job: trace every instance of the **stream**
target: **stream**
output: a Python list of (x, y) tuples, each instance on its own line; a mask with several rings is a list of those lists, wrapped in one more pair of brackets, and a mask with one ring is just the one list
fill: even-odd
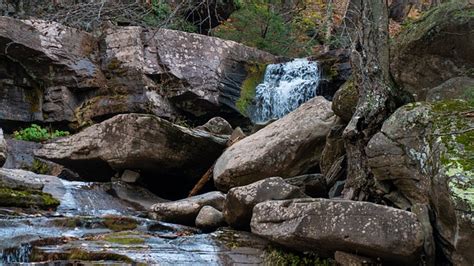
[(263, 264), (267, 242), (246, 232), (238, 232), (224, 227), (212, 233), (204, 233), (195, 228), (191, 227), (155, 221), (147, 218), (146, 212), (135, 203), (117, 198), (109, 183), (97, 183), (73, 182), (50, 177), (45, 186), (44, 191), (50, 193), (61, 201), (61, 205), (54, 211), (26, 213), (17, 209), (6, 208), (0, 209), (0, 265), (27, 264), (34, 262), (45, 262), (56, 265), (62, 265), (92, 261), (96, 264), (119, 265), (125, 263), (138, 263), (168, 265), (172, 264), (201, 265)]

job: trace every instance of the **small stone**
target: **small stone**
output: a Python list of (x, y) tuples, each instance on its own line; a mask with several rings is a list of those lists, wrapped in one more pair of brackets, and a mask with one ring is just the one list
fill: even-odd
[(198, 214), (196, 218), (195, 225), (199, 228), (207, 231), (211, 231), (221, 226), (225, 225), (224, 217), (223, 216), (222, 212), (218, 210), (211, 206), (205, 206), (203, 207), (202, 207)]

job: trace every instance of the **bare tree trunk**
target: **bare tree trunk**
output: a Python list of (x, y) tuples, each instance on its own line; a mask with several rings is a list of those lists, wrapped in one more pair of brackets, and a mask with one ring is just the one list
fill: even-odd
[(397, 107), (398, 90), (393, 85), (389, 70), (388, 17), (387, 0), (352, 0), (351, 5), (359, 9), (352, 9), (359, 12), (353, 17), (355, 26), (351, 35), (352, 41), (352, 52), (351, 57), (354, 80), (354, 84), (358, 90), (359, 99), (356, 111), (345, 130), (343, 135), (345, 142), (348, 158), (348, 176), (343, 194), (346, 199), (367, 200), (374, 195), (371, 188), (374, 182), (373, 176), (367, 164), (367, 157), (364, 149), (371, 137), (380, 129), (383, 122)]
[(324, 51), (324, 52), (328, 52), (330, 49), (330, 44), (332, 32), (333, 24), (333, 2), (332, 0), (328, 0), (327, 3), (326, 9), (325, 26), (325, 31), (326, 29), (324, 40), (325, 38)]

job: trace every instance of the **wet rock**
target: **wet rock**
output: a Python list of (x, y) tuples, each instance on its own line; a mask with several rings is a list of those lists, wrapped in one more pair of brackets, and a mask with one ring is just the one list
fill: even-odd
[(371, 265), (375, 265), (377, 264), (376, 260), (375, 260), (361, 256), (356, 255), (340, 251), (336, 251), (334, 256), (336, 261), (337, 265), (344, 266), (354, 266)]
[(23, 170), (15, 169), (10, 169), (0, 168), (0, 187), (5, 187), (13, 189), (21, 189), (40, 190), (44, 187), (44, 183), (41, 176), (31, 172)]
[(3, 135), (3, 131), (0, 127), (0, 166), (1, 168), (4, 164), (7, 158), (7, 145)]
[(215, 117), (211, 119), (205, 124), (196, 128), (196, 129), (200, 129), (208, 132), (213, 134), (224, 135), (231, 135), (233, 132), (232, 126), (224, 119), (220, 117)]
[(342, 156), (346, 153), (344, 141), (342, 137), (343, 132), (346, 126), (344, 125), (335, 125), (330, 131), (326, 138), (326, 144), (323, 151), (321, 156), (320, 167), (321, 172), (324, 176), (327, 174), (334, 163)]
[(245, 186), (232, 188), (228, 192), (225, 203), (223, 212), (225, 221), (231, 226), (235, 228), (248, 228), (252, 215), (253, 207), (258, 203), (269, 200), (278, 200), (298, 198), (302, 198), (307, 197), (300, 188), (287, 183), (280, 177), (271, 177)]
[(45, 179), (47, 176), (37, 174), (27, 171), (16, 169), (10, 169), (0, 168), (0, 206), (8, 207), (31, 208), (50, 209), (54, 209), (61, 203), (50, 194), (42, 191), (45, 185)]
[(267, 238), (289, 248), (305, 251), (311, 251), (316, 252), (322, 256), (331, 256), (337, 251), (342, 251), (370, 257), (379, 257), (384, 262), (416, 263), (419, 259), (423, 245), (423, 236), (422, 227), (413, 213), (367, 202), (361, 202), (338, 200), (316, 199), (295, 199), (297, 200), (271, 201), (260, 203), (255, 206), (251, 225), (253, 233)]
[[(392, 190), (384, 191), (386, 199), (390, 199), (401, 208), (418, 205), (427, 205), (436, 218), (431, 224), (427, 223), (425, 227), (425, 232), (436, 231), (435, 237), (446, 260), (457, 265), (468, 265), (473, 263), (474, 256), (470, 250), (474, 236), (473, 212), (474, 200), (472, 188), (474, 183), (474, 176), (472, 168), (473, 148), (474, 141), (472, 131), (474, 124), (472, 114), (472, 104), (461, 100), (452, 100), (432, 103), (415, 103), (406, 105), (400, 108), (385, 121), (380, 132), (373, 136), (366, 149), (369, 164), (376, 180), (387, 185)], [(425, 214), (420, 220), (430, 220), (431, 215)]]
[(322, 78), (318, 87), (318, 95), (322, 95), (327, 99), (332, 100), (336, 92), (350, 77), (352, 71), (350, 61), (350, 51), (347, 49), (334, 49), (320, 55), (310, 58), (313, 60), (317, 60), (321, 66), (322, 70)]
[(334, 162), (326, 173), (325, 175), (326, 183), (327, 187), (330, 188), (334, 186), (337, 181), (341, 181), (346, 179), (347, 165), (347, 160), (345, 155), (338, 158)]
[(196, 217), (203, 206), (210, 206), (220, 211), (223, 209), (224, 203), (226, 197), (223, 193), (219, 192), (210, 192), (203, 194), (199, 195), (176, 201), (161, 203), (157, 203), (151, 206), (151, 210), (153, 213), (155, 219), (167, 222), (170, 222), (188, 225), (194, 225)]
[(107, 191), (113, 191), (113, 195), (123, 200), (137, 205), (141, 207), (140, 209), (145, 211), (149, 210), (152, 205), (158, 202), (164, 202), (168, 201), (157, 196), (151, 192), (149, 190), (138, 185), (129, 184), (124, 182), (112, 182), (110, 185), (110, 190)]
[(425, 100), (429, 89), (435, 87), (452, 78), (467, 75), (472, 79), (474, 74), (469, 70), (474, 68), (474, 48), (471, 44), (474, 37), (473, 27), (474, 17), (468, 14), (473, 13), (474, 7), (469, 1), (454, 1), (445, 5), (441, 5), (428, 13), (421, 19), (415, 22), (398, 36), (391, 50), (391, 72), (396, 82), (413, 94), (418, 101)]
[(120, 178), (121, 180), (127, 183), (133, 183), (137, 182), (137, 181), (140, 177), (140, 173), (133, 171), (129, 170), (125, 170), (122, 174)]
[(327, 198), (328, 196), (326, 181), (323, 175), (319, 174), (310, 174), (304, 175), (285, 179), (284, 181), (289, 184), (298, 187), (307, 195), (311, 197), (320, 198)]
[(101, 123), (92, 126), (74, 135), (51, 141), (35, 152), (35, 155), (63, 165), (75, 171), (88, 180), (109, 180), (115, 171), (130, 169), (139, 170), (144, 183), (153, 184), (158, 177), (162, 191), (170, 189), (161, 182), (175, 182), (176, 187), (188, 192), (205, 171), (210, 167), (223, 150), (227, 139), (211, 135), (205, 132), (178, 126), (152, 115), (136, 114), (126, 114), (116, 116)]
[(286, 178), (301, 174), (318, 165), (323, 148), (326, 136), (329, 132), (331, 127), (337, 122), (337, 118), (330, 109), (330, 102), (319, 96), (307, 102), (289, 114), (252, 135), (243, 139), (226, 150), (217, 161), (214, 170), (214, 183), (219, 190), (226, 191), (233, 187), (245, 185), (268, 177), (279, 176)]
[(196, 227), (207, 231), (211, 231), (221, 226), (225, 225), (224, 217), (223, 216), (222, 212), (210, 206), (205, 206), (203, 207), (202, 207), (197, 216), (195, 222)]
[(474, 77), (456, 77), (450, 79), (446, 81), (440, 85), (427, 91), (426, 101), (432, 102), (444, 100), (455, 99), (461, 99), (474, 100)]

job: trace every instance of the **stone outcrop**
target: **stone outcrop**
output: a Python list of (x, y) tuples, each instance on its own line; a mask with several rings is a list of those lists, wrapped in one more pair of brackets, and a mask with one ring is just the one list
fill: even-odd
[(7, 145), (5, 140), (4, 138), (3, 131), (0, 127), (0, 166), (1, 168), (4, 164), (7, 158)]
[(115, 67), (122, 69), (135, 69), (153, 79), (160, 86), (159, 93), (169, 100), (180, 110), (198, 117), (203, 117), (209, 119), (221, 112), (225, 119), (238, 116), (235, 103), (240, 96), (240, 87), (248, 74), (246, 68), (248, 64), (257, 63), (269, 63), (275, 61), (277, 58), (267, 53), (231, 41), (195, 34), (163, 29), (151, 31), (140, 27), (120, 27), (108, 29), (105, 36), (104, 66)]
[(230, 189), (227, 195), (223, 212), (225, 221), (231, 226), (235, 228), (248, 228), (252, 215), (253, 207), (258, 203), (269, 200), (280, 200), (298, 198), (304, 198), (309, 196), (304, 194), (300, 188), (287, 183), (280, 177), (271, 177), (245, 186), (237, 187)]
[(474, 33), (472, 29), (474, 25), (474, 18), (472, 14), (474, 7), (473, 1), (462, 0), (458, 1), (452, 1), (429, 12), (420, 19), (412, 24), (403, 32), (397, 38), (393, 43), (391, 66), (391, 72), (397, 83), (414, 95), (416, 99), (422, 101), (426, 99), (427, 90), (439, 85), (452, 78), (467, 75), (473, 79), (474, 57)]
[[(428, 221), (424, 226), (427, 232), (436, 231), (434, 237), (444, 255), (450, 263), (457, 265), (471, 265), (474, 261), (474, 256), (470, 249), (474, 235), (473, 213), (474, 199), (473, 193), (474, 175), (472, 163), (474, 138), (472, 132), (474, 125), (472, 113), (473, 105), (461, 100), (454, 100), (434, 103), (416, 103), (407, 105), (398, 109), (383, 125), (381, 131), (372, 137), (366, 149), (369, 164), (382, 192), (383, 196), (400, 208), (423, 209), (429, 209), (423, 213), (419, 214), (419, 219), (430, 221), (430, 217), (435, 217), (431, 225)], [(434, 213), (430, 216), (425, 212)], [(427, 235), (427, 239), (434, 236)]]
[(248, 65), (269, 63), (278, 60), (275, 56), (237, 43), (207, 36), (165, 29), (155, 30), (139, 27), (105, 27), (102, 35), (98, 37), (83, 31), (65, 26), (58, 23), (39, 20), (22, 20), (5, 17), (0, 17), (0, 120), (13, 127), (19, 123), (42, 122), (70, 124), (73, 129), (82, 128), (122, 113), (147, 113), (171, 120), (185, 116), (200, 118), (202, 122), (219, 114), (234, 121), (246, 121), (235, 107), (235, 103), (240, 96), (240, 87), (249, 74)]
[(302, 251), (313, 251), (322, 256), (331, 256), (337, 251), (342, 251), (370, 257), (379, 258), (384, 262), (414, 263), (419, 260), (423, 244), (423, 235), (422, 228), (415, 214), (405, 211), (372, 203), (341, 200), (313, 199), (297, 199), (295, 200), (271, 201), (260, 203), (255, 206), (251, 224), (252, 233), (265, 237), (284, 246)]
[(151, 210), (153, 213), (154, 218), (162, 221), (182, 224), (189, 225), (194, 225), (196, 218), (200, 211), (203, 206), (209, 206), (221, 211), (223, 210), (224, 202), (226, 197), (223, 193), (219, 192), (209, 192), (204, 194), (199, 195), (176, 201), (160, 203), (157, 203), (151, 206)]
[(260, 130), (256, 133), (243, 139), (226, 150), (216, 163), (214, 170), (214, 183), (218, 189), (226, 191), (233, 187), (245, 185), (268, 177), (279, 176), (286, 178), (301, 174), (318, 165), (322, 151), (324, 147), (325, 139), (331, 128), (338, 120), (331, 110), (331, 103), (319, 96), (304, 104), (294, 111), (277, 121)]
[(184, 191), (189, 191), (195, 183), (220, 155), (225, 146), (227, 139), (209, 134), (203, 131), (190, 129), (175, 125), (167, 121), (152, 115), (140, 114), (124, 114), (116, 116), (101, 123), (93, 125), (74, 135), (48, 142), (35, 152), (36, 156), (64, 165), (89, 180), (109, 180), (115, 171), (130, 170), (139, 171), (144, 183), (150, 184), (151, 190), (160, 188), (162, 192), (170, 189), (164, 183)]

